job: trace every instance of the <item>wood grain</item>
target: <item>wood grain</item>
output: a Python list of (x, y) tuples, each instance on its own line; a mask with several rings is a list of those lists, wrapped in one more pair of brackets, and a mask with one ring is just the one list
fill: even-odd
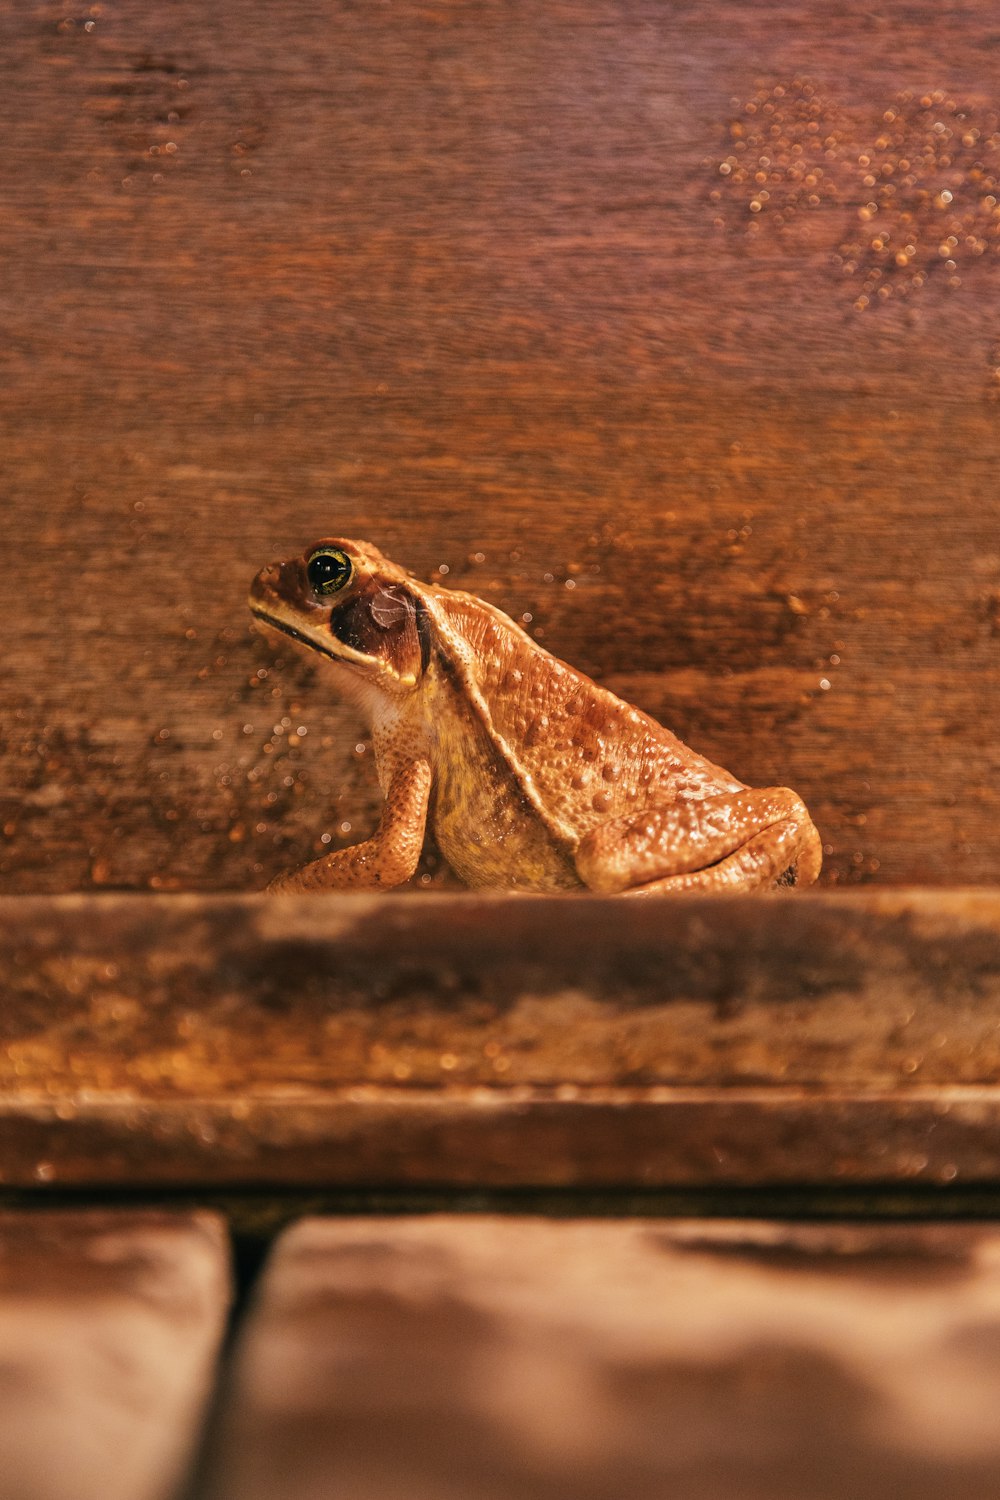
[(1000, 998), (1000, 898), (991, 893), (840, 893), (771, 898), (603, 900), (458, 896), (230, 897), (165, 896), (9, 898), (0, 903), (0, 1106), (2, 1183), (9, 1189), (296, 1186), (466, 1185), (575, 1187), (893, 1183), (963, 1187), (1000, 1181), (997, 1003)]
[[(965, 232), (985, 235), (1000, 67), (991, 0), (976, 0), (943, 21), (939, 6), (689, 4), (620, 3), (417, 5), (150, 6), (127, 0), (109, 10), (25, 3), (2, 14), (4, 209), (0, 224), (0, 466), (5, 558), (0, 880), (10, 892), (92, 887), (245, 888), (371, 826), (376, 796), (362, 727), (302, 663), (277, 660), (248, 630), (243, 595), (256, 568), (326, 532), (366, 537), (425, 576), (437, 569), (532, 622), (543, 643), (648, 709), (748, 782), (792, 784), (807, 800), (827, 844), (827, 882), (993, 883), (1000, 873), (996, 699), (1000, 681), (1000, 555), (997, 508), (1000, 267), (992, 240), (977, 254)], [(912, 266), (858, 241), (869, 198), (861, 156), (917, 162), (880, 221), (917, 241)], [(760, 158), (765, 104), (772, 106), (771, 206), (753, 215), (746, 185), (720, 172), (742, 131)], [(815, 122), (827, 176), (814, 208), (792, 170)], [(942, 98), (903, 115), (888, 147), (873, 145), (904, 91)], [(935, 123), (982, 138), (944, 167)], [(954, 222), (963, 230), (951, 273), (933, 240)], [(954, 208), (934, 207), (949, 182)]]
[(1000, 1468), (995, 1412), (1000, 1386), (996, 1333), (1000, 1288), (997, 1232), (985, 1227), (818, 1226), (684, 1221), (592, 1223), (441, 1217), (435, 1219), (304, 1220), (279, 1242), (243, 1334), (208, 1495), (214, 1500), (273, 1500), (337, 1492), (372, 1500), (402, 1496), (536, 1500), (645, 1500), (677, 1493), (699, 1500), (871, 1500), (891, 1494), (918, 1500), (991, 1500)]
[(4, 1352), (0, 1396), (0, 1487), (11, 1500), (167, 1500), (176, 1495), (200, 1433), (229, 1302), (228, 1251), (220, 1223), (213, 1215), (103, 1210), (0, 1213), (0, 1347)]

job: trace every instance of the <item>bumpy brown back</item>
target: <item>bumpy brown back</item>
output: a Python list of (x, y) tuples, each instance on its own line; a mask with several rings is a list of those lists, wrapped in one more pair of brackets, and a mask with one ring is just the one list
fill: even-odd
[(671, 732), (541, 648), (500, 611), (468, 595), (434, 589), (434, 605), (449, 643), (453, 667), (464, 675), (490, 728), (509, 748), (521, 773), (532, 779), (550, 812), (579, 835), (602, 821), (656, 801), (659, 788), (666, 797), (700, 797), (713, 792), (738, 789), (741, 784), (724, 771), (686, 749)]

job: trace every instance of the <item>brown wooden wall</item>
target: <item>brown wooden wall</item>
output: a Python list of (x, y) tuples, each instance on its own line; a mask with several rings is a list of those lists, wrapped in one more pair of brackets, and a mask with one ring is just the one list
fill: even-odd
[(997, 697), (1000, 680), (1000, 403), (1000, 36), (995, 4), (800, 3), (794, 6), (648, 0), (370, 5), (115, 2), (86, 7), (23, 3), (0, 15), (0, 366), (3, 694), (0, 880), (10, 892), (101, 886), (246, 888), (313, 850), (321, 833), (352, 840), (374, 816), (374, 776), (354, 712), (328, 697), (308, 665), (276, 658), (249, 630), (243, 596), (256, 568), (326, 532), (367, 538), (424, 575), (446, 563), (451, 580), (532, 619), (543, 642), (655, 714), (749, 782), (788, 782), (804, 795), (828, 843), (827, 882), (989, 882), (999, 877)]

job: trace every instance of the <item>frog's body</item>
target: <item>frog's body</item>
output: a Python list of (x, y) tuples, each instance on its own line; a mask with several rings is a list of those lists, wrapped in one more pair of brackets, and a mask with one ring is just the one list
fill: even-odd
[(467, 885), (535, 890), (632, 890), (748, 889), (815, 880), (820, 864), (819, 838), (799, 798), (785, 788), (756, 792), (690, 750), (666, 729), (545, 651), (499, 610), (474, 596), (418, 582), (367, 544), (336, 540), (320, 542), (303, 557), (265, 570), (255, 579), (250, 605), (258, 618), (323, 654), (368, 716), (386, 811), (379, 832), (365, 843), (332, 853), (274, 884), (289, 890), (390, 885), (413, 875), (428, 820), (450, 866)]

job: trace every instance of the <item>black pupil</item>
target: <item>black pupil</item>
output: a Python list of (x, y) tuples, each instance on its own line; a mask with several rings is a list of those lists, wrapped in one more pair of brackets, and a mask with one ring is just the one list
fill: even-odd
[(345, 584), (350, 574), (350, 563), (342, 553), (325, 552), (318, 554), (311, 558), (307, 566), (307, 573), (310, 584), (314, 591), (320, 594), (326, 594), (336, 591)]

